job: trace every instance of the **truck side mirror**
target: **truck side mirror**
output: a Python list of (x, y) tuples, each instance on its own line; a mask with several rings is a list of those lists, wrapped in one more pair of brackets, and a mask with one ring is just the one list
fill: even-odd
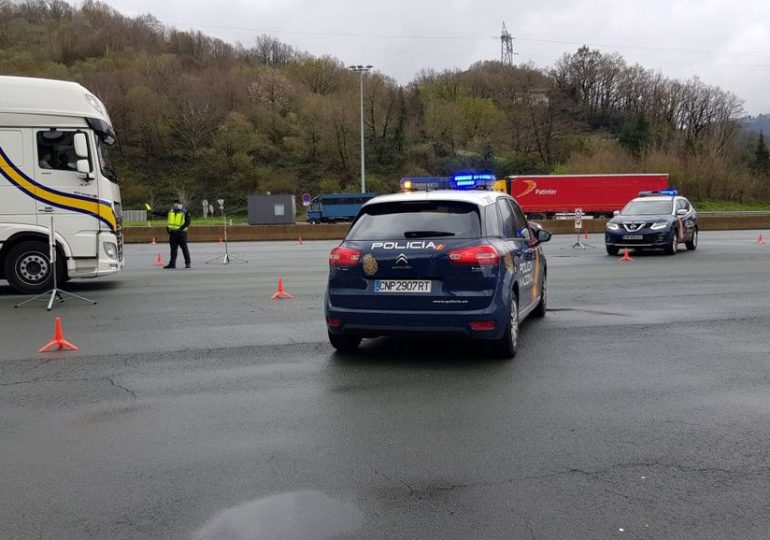
[(87, 138), (85, 134), (86, 133), (78, 132), (74, 134), (74, 147), (75, 153), (78, 158), (88, 158), (89, 155), (88, 148)]
[(78, 159), (76, 162), (76, 168), (78, 173), (84, 175), (86, 180), (92, 180), (90, 163), (88, 159)]

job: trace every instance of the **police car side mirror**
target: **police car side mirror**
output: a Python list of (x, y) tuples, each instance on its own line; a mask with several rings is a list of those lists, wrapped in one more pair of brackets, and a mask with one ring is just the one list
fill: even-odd
[(679, 209), (676, 211), (676, 215), (679, 216), (683, 216), (687, 214), (688, 212), (688, 210), (684, 209)]
[(538, 229), (536, 238), (539, 244), (540, 243), (547, 242), (551, 239), (552, 235), (551, 233), (543, 229)]

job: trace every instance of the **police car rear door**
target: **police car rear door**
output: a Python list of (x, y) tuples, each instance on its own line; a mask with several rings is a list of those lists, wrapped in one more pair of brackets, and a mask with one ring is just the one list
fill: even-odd
[(513, 261), (512, 273), (518, 281), (519, 297), (519, 311), (525, 313), (529, 310), (534, 296), (533, 287), (535, 280), (535, 251), (530, 245), (530, 233), (526, 220), (521, 212), (512, 200), (506, 197), (501, 197), (497, 202), (502, 220), (502, 233), (505, 240), (506, 250), (510, 255)]

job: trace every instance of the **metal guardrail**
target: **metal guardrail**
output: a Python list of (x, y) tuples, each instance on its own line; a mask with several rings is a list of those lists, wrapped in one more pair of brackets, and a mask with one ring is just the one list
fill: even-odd
[(122, 212), (123, 222), (142, 222), (147, 221), (147, 210), (125, 210), (125, 208)]
[(696, 209), (698, 215), (711, 216), (739, 217), (746, 216), (761, 216), (770, 215), (770, 210), (742, 211), (697, 211)]

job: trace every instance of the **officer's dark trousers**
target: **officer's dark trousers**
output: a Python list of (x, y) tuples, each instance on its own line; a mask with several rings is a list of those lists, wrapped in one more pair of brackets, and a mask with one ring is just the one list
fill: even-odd
[(178, 249), (181, 247), (186, 266), (191, 262), (189, 250), (187, 244), (187, 231), (182, 231), (180, 232), (170, 232), (169, 235), (170, 253), (169, 266), (176, 266), (176, 261), (178, 253)]

